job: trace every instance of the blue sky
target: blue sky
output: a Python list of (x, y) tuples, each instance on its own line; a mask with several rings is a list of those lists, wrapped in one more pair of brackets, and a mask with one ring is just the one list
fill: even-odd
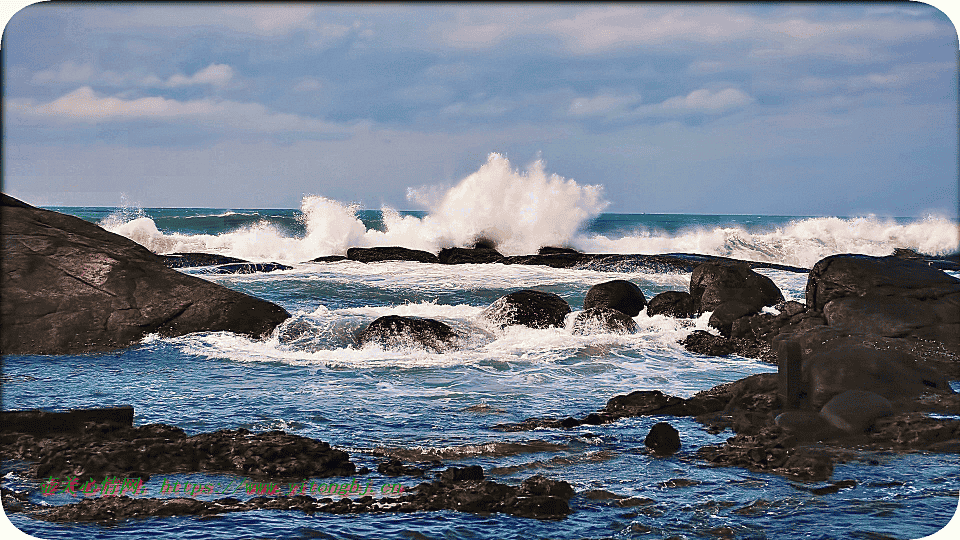
[(930, 213), (955, 217), (958, 207), (957, 30), (946, 14), (924, 3), (631, 4), (229, 4), (35, 4), (14, 14), (3, 35), (3, 191), (34, 204), (298, 208), (303, 195), (315, 194), (372, 208), (418, 209), (407, 188), (452, 185), (481, 166), (491, 152), (503, 153), (518, 170), (541, 158), (547, 171), (583, 184), (603, 184), (609, 212), (920, 216)]

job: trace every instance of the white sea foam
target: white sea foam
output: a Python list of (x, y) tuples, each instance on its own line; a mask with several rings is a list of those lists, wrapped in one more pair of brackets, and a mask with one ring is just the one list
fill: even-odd
[(366, 229), (357, 215), (359, 207), (315, 195), (303, 197), (300, 210), (306, 234), (296, 238), (266, 220), (218, 235), (173, 233), (158, 230), (154, 221), (138, 210), (122, 209), (100, 223), (108, 230), (125, 236), (158, 253), (193, 251), (224, 254), (250, 260), (296, 263), (327, 255), (343, 255), (349, 247), (400, 246), (437, 253), (443, 247), (470, 246), (480, 237), (492, 240), (500, 252), (509, 255), (534, 253), (542, 246), (570, 245), (588, 253), (696, 253), (809, 267), (822, 258), (837, 253), (888, 255), (896, 248), (909, 248), (932, 256), (957, 252), (960, 236), (955, 220), (932, 216), (906, 223), (871, 216), (851, 218), (824, 217), (800, 219), (779, 227), (761, 230), (732, 226), (690, 228), (671, 233), (647, 230), (622, 232), (616, 237), (584, 234), (582, 227), (606, 207), (601, 186), (583, 185), (544, 171), (543, 162), (537, 161), (526, 171), (515, 171), (505, 157), (492, 153), (485, 164), (450, 189), (436, 186), (408, 190), (409, 200), (427, 205), (427, 215), (421, 218), (382, 208), (384, 230)]

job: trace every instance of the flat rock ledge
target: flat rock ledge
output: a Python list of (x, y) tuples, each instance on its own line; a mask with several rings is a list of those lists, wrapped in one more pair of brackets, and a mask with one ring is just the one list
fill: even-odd
[(357, 472), (347, 453), (330, 447), (328, 443), (278, 431), (254, 434), (245, 429), (225, 430), (188, 436), (180, 428), (163, 424), (152, 424), (135, 427), (109, 422), (86, 422), (79, 429), (63, 432), (39, 434), (5, 430), (0, 433), (0, 451), (5, 459), (17, 459), (32, 462), (31, 471), (37, 479), (77, 477), (84, 481), (90, 478), (100, 481), (109, 476), (149, 479), (152, 474), (198, 472), (232, 473), (256, 479), (350, 476)]
[[(209, 501), (186, 498), (133, 498), (125, 496), (84, 499), (79, 502), (55, 507), (37, 508), (24, 501), (12, 501), (4, 506), (30, 512), (34, 518), (58, 522), (93, 522), (109, 524), (134, 518), (162, 517), (191, 515), (206, 516), (257, 510), (299, 510), (305, 513), (355, 514), (377, 512), (406, 512), (449, 510), (482, 514), (501, 513), (522, 517), (541, 519), (562, 519), (571, 513), (569, 502), (575, 492), (568, 482), (551, 480), (540, 476), (529, 477), (518, 487), (486, 480), (481, 466), (460, 468), (452, 467), (442, 472), (435, 481), (422, 483), (400, 496), (379, 498), (368, 496), (335, 500), (329, 497), (319, 499), (305, 495), (270, 497), (255, 497), (245, 501), (230, 497)], [(16, 499), (15, 494), (4, 492), (5, 498)]]

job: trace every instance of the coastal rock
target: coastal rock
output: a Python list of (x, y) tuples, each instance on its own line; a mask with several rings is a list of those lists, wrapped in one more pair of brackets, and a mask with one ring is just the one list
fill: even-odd
[(165, 265), (171, 268), (180, 268), (206, 266), (241, 263), (248, 263), (249, 261), (233, 257), (216, 254), (199, 253), (195, 252), (185, 253), (181, 253), (159, 255)]
[(290, 315), (281, 307), (167, 267), (162, 259), (135, 242), (79, 218), (36, 208), (3, 195), (2, 216), (2, 267), (4, 278), (2, 287), (2, 349), (5, 354), (71, 354), (118, 349), (136, 343), (150, 333), (173, 336), (203, 331), (226, 331), (258, 337), (270, 332)]
[(660, 314), (671, 317), (678, 318), (690, 318), (695, 315), (695, 311), (693, 298), (687, 291), (667, 291), (655, 295), (648, 303), (646, 312), (648, 316), (652, 316)]
[(806, 288), (807, 309), (822, 311), (830, 326), (851, 333), (870, 334), (888, 337), (913, 338), (936, 341), (960, 354), (960, 281), (942, 271), (919, 260), (895, 256), (877, 257), (862, 255), (836, 255), (820, 260), (810, 271)]
[(394, 246), (396, 247), (384, 247), (362, 248), (354, 247), (347, 250), (346, 257), (351, 260), (366, 263), (386, 261), (411, 261), (425, 263), (438, 263), (439, 259), (434, 254), (424, 251)]
[(894, 414), (893, 406), (887, 399), (875, 393), (861, 390), (848, 390), (831, 398), (822, 408), (819, 414), (830, 424), (836, 428), (848, 433), (862, 433), (878, 418)]
[(729, 264), (707, 263), (694, 268), (690, 283), (690, 293), (693, 298), (695, 310), (698, 314), (708, 311), (714, 311), (723, 303), (735, 301), (750, 307), (754, 313), (758, 312), (765, 306), (772, 306), (784, 301), (783, 294), (771, 279), (755, 272), (743, 264)]
[(233, 512), (248, 512), (258, 510), (297, 510), (307, 513), (356, 514), (376, 512), (400, 512), (404, 513), (448, 510), (486, 514), (498, 512), (521, 517), (540, 519), (561, 519), (572, 513), (568, 502), (575, 492), (567, 482), (552, 480), (537, 476), (526, 479), (518, 487), (485, 480), (479, 467), (449, 468), (434, 482), (425, 482), (405, 491), (400, 496), (378, 498), (364, 496), (353, 499), (345, 497), (335, 501), (329, 497), (319, 499), (306, 495), (257, 496), (244, 501), (231, 497), (208, 501), (184, 497), (170, 498), (132, 498), (127, 496), (87, 498), (75, 503), (51, 507), (33, 507), (32, 517), (57, 522), (91, 522), (110, 524), (133, 518), (182, 516), (210, 516)]
[(208, 471), (237, 474), (257, 478), (292, 478), (344, 476), (354, 475), (356, 469), (346, 452), (332, 449), (328, 443), (278, 431), (254, 434), (245, 429), (227, 430), (188, 436), (180, 428), (162, 424), (153, 424), (131, 427), (111, 422), (85, 423), (79, 432), (41, 435), (7, 432), (0, 434), (0, 447), (5, 458), (31, 461), (35, 478), (71, 477), (103, 479), (108, 476), (148, 479), (152, 474)]
[(350, 260), (346, 256), (338, 255), (331, 255), (329, 256), (323, 256), (312, 259), (308, 262), (337, 262), (345, 260)]
[(502, 328), (511, 325), (522, 325), (534, 328), (563, 327), (564, 319), (571, 311), (568, 303), (562, 298), (556, 294), (532, 290), (522, 290), (511, 293), (500, 298), (483, 311), (481, 316)]
[(572, 254), (575, 255), (582, 253), (577, 250), (571, 248), (565, 247), (546, 246), (538, 248), (538, 255)]
[(732, 327), (735, 321), (742, 318), (757, 313), (755, 306), (738, 301), (732, 300), (723, 303), (717, 306), (711, 315), (708, 322), (708, 325), (719, 330), (720, 334), (726, 337), (731, 337)]
[(572, 333), (579, 335), (608, 332), (621, 333), (633, 333), (637, 331), (636, 322), (629, 316), (615, 309), (600, 307), (594, 307), (583, 311), (577, 314), (574, 320)]
[(262, 273), (284, 270), (289, 270), (293, 267), (277, 263), (235, 263), (216, 266), (209, 272), (216, 274), (243, 274)]
[(678, 451), (681, 446), (679, 432), (667, 422), (659, 422), (653, 426), (644, 440), (645, 446), (649, 448), (656, 454), (662, 456), (672, 455)]
[(457, 334), (445, 323), (431, 319), (391, 315), (378, 318), (372, 322), (358, 334), (357, 339), (360, 347), (372, 342), (386, 348), (401, 348), (413, 346), (421, 347), (440, 352), (454, 348), (456, 344)]
[(438, 261), (442, 264), (473, 264), (494, 263), (499, 262), (505, 257), (495, 249), (491, 247), (481, 247), (467, 248), (454, 247), (441, 249), (438, 255)]
[(636, 317), (646, 305), (646, 300), (641, 290), (634, 284), (625, 280), (613, 280), (592, 286), (588, 291), (583, 302), (584, 311), (594, 308), (610, 308), (621, 312), (631, 317)]

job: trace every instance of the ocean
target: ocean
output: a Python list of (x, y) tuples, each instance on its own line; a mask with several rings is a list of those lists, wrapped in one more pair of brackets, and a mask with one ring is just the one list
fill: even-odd
[[(572, 514), (559, 522), (448, 511), (410, 514), (308, 515), (294, 511), (258, 511), (210, 517), (139, 518), (112, 526), (51, 523), (9, 513), (13, 525), (38, 538), (359, 538), (810, 538), (919, 538), (939, 531), (957, 511), (960, 463), (954, 454), (869, 452), (836, 468), (831, 481), (856, 480), (855, 486), (822, 496), (812, 493), (809, 485), (743, 469), (710, 467), (696, 457), (697, 447), (724, 442), (733, 433), (710, 434), (691, 418), (640, 417), (599, 426), (514, 432), (492, 430), (493, 425), (536, 417), (579, 417), (602, 408), (610, 397), (636, 390), (658, 390), (681, 397), (753, 374), (776, 371), (775, 366), (740, 357), (707, 357), (688, 352), (677, 342), (695, 329), (707, 329), (707, 316), (686, 320), (639, 314), (637, 333), (574, 335), (569, 326), (545, 330), (488, 327), (478, 316), (485, 307), (509, 292), (532, 287), (560, 295), (578, 312), (591, 285), (621, 278), (637, 284), (648, 300), (661, 291), (688, 289), (690, 274), (621, 267), (617, 271), (499, 264), (445, 265), (408, 262), (306, 262), (356, 246), (396, 245), (432, 251), (489, 237), (505, 255), (535, 253), (540, 246), (569, 246), (588, 253), (698, 253), (806, 267), (835, 253), (891, 254), (898, 247), (933, 255), (956, 253), (958, 223), (944, 217), (904, 218), (601, 213), (587, 198), (532, 192), (531, 198), (551, 204), (504, 209), (449, 197), (429, 211), (370, 210), (317, 196), (305, 196), (300, 209), (52, 207), (99, 224), (159, 253), (204, 252), (291, 265), (291, 270), (241, 275), (214, 275), (194, 267), (182, 271), (281, 305), (293, 315), (270, 338), (257, 340), (228, 333), (199, 333), (173, 338), (151, 337), (118, 352), (68, 356), (3, 356), (3, 409), (48, 409), (133, 405), (136, 425), (161, 422), (181, 427), (190, 435), (220, 429), (279, 430), (327, 441), (373, 471), (361, 483), (417, 485), (419, 478), (385, 476), (375, 471), (390, 449), (411, 449), (446, 466), (482, 465), (489, 479), (514, 485), (535, 473), (571, 483), (577, 492), (600, 490), (654, 500), (643, 507), (625, 508), (580, 496), (571, 499)], [(355, 346), (354, 334), (377, 317), (392, 314), (436, 318), (466, 336), (459, 350), (441, 353), (415, 348), (392, 350)], [(683, 448), (673, 456), (659, 459), (642, 451), (644, 438), (655, 423), (666, 420), (679, 430)], [(72, 502), (67, 494), (43, 496), (18, 463), (3, 462), (5, 487), (34, 490), (33, 502), (45, 506)], [(806, 274), (762, 268), (790, 300), (804, 301)], [(145, 485), (150, 496), (158, 496), (162, 482), (238, 482), (234, 476), (199, 474), (153, 476)]]

